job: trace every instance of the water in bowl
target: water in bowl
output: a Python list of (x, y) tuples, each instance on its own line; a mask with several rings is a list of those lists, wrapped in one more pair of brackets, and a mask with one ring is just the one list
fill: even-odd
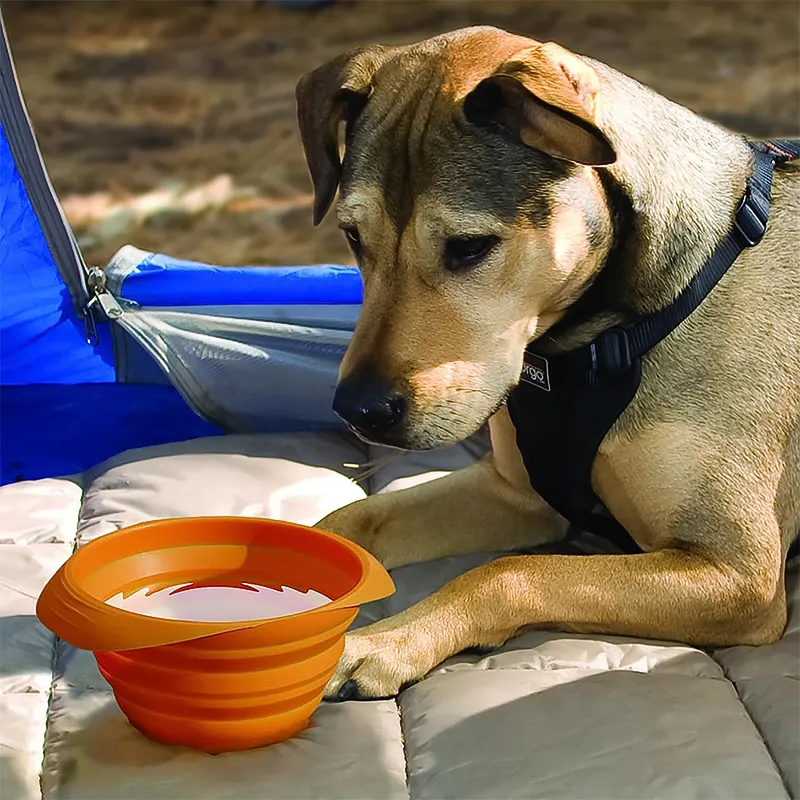
[(146, 587), (126, 596), (120, 592), (105, 602), (121, 610), (163, 619), (197, 622), (231, 622), (256, 620), (280, 617), (311, 610), (331, 602), (331, 598), (311, 589), (305, 592), (289, 587), (273, 588), (251, 583), (243, 583), (235, 586), (215, 585), (199, 585), (188, 583), (153, 591)]

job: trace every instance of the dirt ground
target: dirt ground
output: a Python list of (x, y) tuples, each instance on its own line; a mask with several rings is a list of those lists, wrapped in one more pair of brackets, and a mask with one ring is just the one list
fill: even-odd
[(468, 24), (494, 24), (541, 40), (554, 39), (576, 51), (601, 59), (687, 106), (734, 129), (757, 136), (800, 134), (800, 4), (795, 0), (714, 1), (550, 0), (460, 2), (456, 0), (342, 0), (317, 11), (289, 11), (268, 3), (159, 0), (155, 2), (18, 2), (2, 5), (19, 75), (50, 174), (90, 262), (101, 265), (123, 243), (217, 264), (287, 264), (348, 261), (348, 253), (332, 219), (312, 229), (310, 188), (295, 122), (294, 86), (301, 73), (346, 49), (365, 42), (405, 43)]

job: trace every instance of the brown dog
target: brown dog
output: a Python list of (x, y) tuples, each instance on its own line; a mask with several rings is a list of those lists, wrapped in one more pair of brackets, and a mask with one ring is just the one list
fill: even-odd
[[(315, 191), (314, 222), (319, 222), (340, 189), (339, 220), (363, 271), (363, 312), (341, 367), (334, 408), (369, 440), (408, 449), (431, 449), (464, 439), (489, 420), (493, 453), (481, 463), (430, 483), (348, 505), (318, 523), (365, 546), (389, 568), (455, 554), (518, 549), (561, 539), (568, 525), (532, 491), (503, 400), (519, 380), (525, 347), (549, 331), (562, 350), (579, 346), (610, 326), (669, 305), (697, 272), (729, 229), (752, 168), (753, 153), (746, 142), (598, 62), (494, 28), (471, 28), (405, 47), (369, 47), (345, 54), (302, 78), (297, 89), (300, 127)], [(780, 637), (786, 621), (783, 563), (800, 521), (800, 169), (790, 164), (775, 170), (769, 231), (761, 244), (742, 253), (697, 311), (645, 357), (640, 390), (604, 439), (592, 467), (592, 488), (644, 552), (632, 555), (513, 555), (467, 573), (401, 614), (351, 634), (328, 696), (389, 697), (455, 653), (472, 646), (497, 646), (528, 626), (668, 639), (709, 646), (767, 643)], [(576, 324), (551, 330), (601, 274), (605, 280), (604, 299)], [(346, 123), (344, 163), (337, 131)]]

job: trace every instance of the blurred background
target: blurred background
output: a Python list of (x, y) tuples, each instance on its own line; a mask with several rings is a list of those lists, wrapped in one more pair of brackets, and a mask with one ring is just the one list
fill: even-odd
[(350, 263), (350, 255), (332, 217), (316, 230), (312, 228), (310, 186), (295, 121), (294, 86), (300, 75), (342, 51), (364, 43), (407, 43), (470, 24), (492, 24), (542, 40), (552, 39), (578, 52), (600, 59), (673, 99), (737, 131), (760, 137), (800, 134), (800, 2), (796, 0), (673, 0), (667, 3), (650, 0), (411, 0), (267, 0), (45, 1), (2, 4), (22, 87), (50, 175), (90, 264), (103, 265), (124, 242), (179, 257), (226, 265)]

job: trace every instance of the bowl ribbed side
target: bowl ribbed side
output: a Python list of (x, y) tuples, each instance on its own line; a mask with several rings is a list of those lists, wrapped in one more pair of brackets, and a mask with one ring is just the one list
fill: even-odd
[(162, 744), (186, 746), (213, 754), (258, 748), (282, 742), (306, 728), (312, 715), (323, 699), (324, 681), (316, 694), (290, 710), (253, 720), (218, 719), (211, 717), (201, 717), (188, 722), (182, 717), (172, 715), (160, 710), (141, 709), (122, 697), (116, 697), (120, 708), (134, 728), (147, 737)]
[[(321, 700), (325, 685), (333, 674), (344, 647), (344, 628), (339, 627), (328, 636), (294, 643), (294, 653), (287, 654), (283, 648), (265, 655), (263, 648), (237, 652), (237, 658), (219, 647), (197, 648), (195, 654), (178, 644), (146, 650), (95, 654), (101, 672), (111, 686), (120, 707), (133, 726), (150, 738), (166, 743), (184, 745), (211, 752), (220, 752), (257, 747), (283, 740), (303, 728)], [(207, 658), (208, 653), (227, 656), (223, 658)]]

